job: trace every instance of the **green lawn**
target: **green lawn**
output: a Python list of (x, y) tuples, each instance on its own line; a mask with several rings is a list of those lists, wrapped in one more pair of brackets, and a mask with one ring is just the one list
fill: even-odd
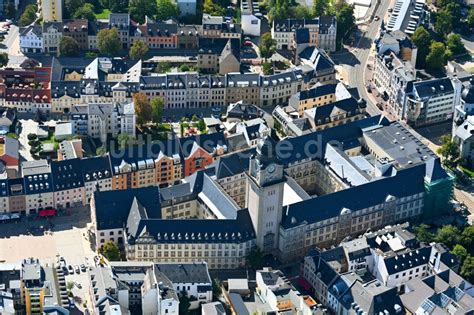
[(99, 13), (95, 13), (96, 18), (99, 19), (108, 19), (111, 12), (109, 9), (104, 9)]

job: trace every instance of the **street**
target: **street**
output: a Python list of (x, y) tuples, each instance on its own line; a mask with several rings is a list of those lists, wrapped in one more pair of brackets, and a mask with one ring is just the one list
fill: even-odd
[(27, 58), (20, 52), (19, 27), (15, 25), (11, 25), (10, 29), (4, 40), (0, 45), (0, 52), (4, 52), (8, 53), (9, 57), (9, 61), (8, 66), (17, 67)]
[[(365, 74), (370, 53), (372, 47), (373, 39), (377, 37), (383, 18), (378, 21), (373, 20), (365, 25), (360, 26), (362, 33), (355, 47), (350, 51), (344, 51), (330, 55), (337, 64), (341, 65), (346, 75), (347, 84), (351, 87), (355, 87), (358, 89), (360, 97), (367, 100), (367, 113), (373, 116), (382, 113), (377, 107), (373, 96), (368, 94), (366, 88)], [(375, 16), (383, 17), (389, 8), (391, 1), (381, 1), (381, 2), (376, 11)]]

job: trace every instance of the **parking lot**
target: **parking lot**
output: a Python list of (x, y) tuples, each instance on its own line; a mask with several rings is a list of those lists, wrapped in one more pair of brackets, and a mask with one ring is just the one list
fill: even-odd
[[(50, 263), (57, 264), (59, 256), (64, 257), (67, 266), (71, 265), (73, 268), (82, 264), (86, 266), (93, 266), (95, 254), (87, 237), (87, 225), (90, 220), (90, 212), (88, 206), (67, 210), (62, 216), (55, 217), (48, 219), (28, 219), (24, 217), (18, 222), (0, 223), (0, 259), (6, 262), (17, 262), (27, 257), (34, 257), (39, 259), (43, 264)], [(82, 288), (75, 286), (72, 291), (75, 296), (76, 309), (72, 314), (82, 314), (84, 309), (83, 304), (92, 305), (88, 300), (88, 287), (87, 272), (80, 271), (80, 273), (65, 274), (66, 283), (71, 281), (79, 283)]]

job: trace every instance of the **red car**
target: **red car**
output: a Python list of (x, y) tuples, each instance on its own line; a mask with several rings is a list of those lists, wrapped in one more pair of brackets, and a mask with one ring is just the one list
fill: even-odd
[(244, 44), (244, 46), (252, 47), (253, 45), (254, 44), (250, 41), (245, 41)]

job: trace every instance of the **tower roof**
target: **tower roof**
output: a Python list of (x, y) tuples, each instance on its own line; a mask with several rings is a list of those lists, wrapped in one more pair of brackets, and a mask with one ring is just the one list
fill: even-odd
[(262, 163), (266, 163), (275, 162), (278, 160), (277, 149), (277, 144), (279, 143), (269, 136), (268, 136), (263, 139), (261, 139), (257, 145), (257, 157), (261, 162)]

